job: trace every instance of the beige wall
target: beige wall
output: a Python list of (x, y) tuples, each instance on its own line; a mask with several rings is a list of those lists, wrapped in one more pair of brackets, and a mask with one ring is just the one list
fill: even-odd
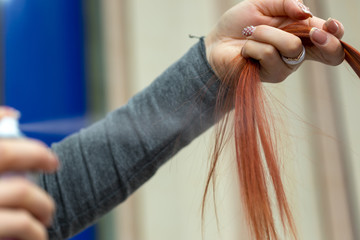
[[(306, 63), (299, 71), (280, 84), (267, 86), (274, 96), (291, 111), (281, 108), (276, 117), (280, 115), (283, 120), (281, 128), (283, 139), (281, 148), (285, 161), (286, 171), (283, 176), (287, 181), (289, 197), (293, 206), (301, 239), (356, 239), (352, 236), (346, 189), (344, 189), (344, 174), (341, 170), (343, 161), (347, 161), (356, 180), (352, 188), (360, 192), (360, 178), (356, 170), (360, 170), (359, 151), (360, 141), (359, 112), (356, 105), (359, 101), (360, 83), (346, 66), (332, 68), (312, 63)], [(166, 0), (143, 1), (137, 0), (125, 1), (108, 0), (103, 2), (104, 20), (104, 35), (106, 39), (107, 76), (109, 110), (124, 103), (125, 99), (142, 89), (188, 49), (197, 39), (188, 39), (188, 34), (203, 36), (211, 29), (219, 15), (231, 1), (211, 0)], [(201, 224), (200, 211), (207, 170), (208, 156), (212, 138), (210, 130), (183, 150), (178, 155), (159, 170), (157, 174), (116, 211), (114, 239), (168, 240), (201, 239)], [(242, 218), (242, 211), (239, 206), (238, 201), (236, 180), (232, 172), (233, 164), (225, 159), (219, 172), (217, 199), (219, 218), (219, 230), (209, 201), (205, 225), (205, 239), (248, 239)], [(336, 1), (328, 0), (308, 2), (314, 12), (326, 18), (330, 16), (340, 19), (348, 30), (345, 39), (360, 49), (360, 31), (349, 31), (348, 29), (358, 29), (360, 4), (357, 0)], [(121, 96), (113, 90), (121, 88)]]

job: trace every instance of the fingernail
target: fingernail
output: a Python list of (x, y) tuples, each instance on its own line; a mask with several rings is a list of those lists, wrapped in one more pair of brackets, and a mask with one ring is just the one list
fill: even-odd
[(296, 1), (297, 3), (297, 4), (303, 12), (311, 16), (312, 18), (313, 16), (313, 15), (309, 8), (310, 7), (308, 7), (301, 2), (300, 1)]
[(323, 31), (319, 29), (314, 27), (315, 28), (312, 28), (310, 32), (310, 37), (311, 35), (312, 40), (321, 45), (324, 45), (327, 41), (328, 37), (326, 33)]
[(253, 33), (255, 29), (255, 27), (253, 26), (249, 26), (245, 27), (242, 31), (242, 35), (247, 36), (251, 36)]
[(335, 20), (331, 18), (329, 18), (325, 23), (326, 29), (327, 27), (328, 32), (333, 34), (337, 33), (337, 32), (339, 28), (339, 26)]
[(19, 111), (11, 107), (5, 106), (1, 106), (0, 109), (0, 113), (1, 117), (10, 117), (14, 118), (19, 119), (21, 114), (20, 113)]

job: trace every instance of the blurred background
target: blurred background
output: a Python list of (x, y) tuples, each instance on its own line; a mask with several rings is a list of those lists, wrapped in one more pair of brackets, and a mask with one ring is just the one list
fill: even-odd
[[(105, 113), (125, 104), (130, 97), (148, 85), (157, 76), (187, 51), (198, 39), (188, 38), (189, 34), (205, 36), (225, 10), (240, 1), (226, 0), (150, 0), (0, 0), (0, 103), (18, 108), (22, 113), (21, 126), (28, 136), (38, 138), (50, 144), (102, 117)], [(360, 115), (356, 106), (360, 101), (360, 82), (348, 66), (329, 67), (313, 62), (306, 62), (298, 71), (281, 84), (265, 85), (273, 97), (274, 117), (279, 120), (281, 139), (280, 149), (284, 162), (284, 178), (287, 184), (287, 190), (299, 231), (300, 239), (331, 240), (360, 240), (360, 132)], [(220, 165), (217, 177), (216, 203), (219, 221), (215, 218), (212, 197), (208, 199), (203, 227), (200, 212), (213, 134), (210, 130), (184, 149), (160, 169), (155, 176), (125, 202), (75, 239), (124, 240), (143, 240), (224, 239), (228, 240), (249, 239), (239, 200), (237, 182), (233, 162), (225, 156)], [(359, 13), (360, 4), (359, 0), (307, 0), (307, 4), (314, 14), (325, 19), (332, 17), (341, 21), (346, 27), (345, 41), (360, 49)]]

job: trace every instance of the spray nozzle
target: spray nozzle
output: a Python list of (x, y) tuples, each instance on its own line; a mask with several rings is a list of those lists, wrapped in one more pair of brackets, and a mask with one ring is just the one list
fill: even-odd
[(19, 125), (18, 120), (20, 117), (20, 112), (19, 112), (13, 108), (1, 106), (3, 107), (0, 107), (0, 138), (8, 138), (21, 137), (22, 135), (20, 130), (19, 129)]

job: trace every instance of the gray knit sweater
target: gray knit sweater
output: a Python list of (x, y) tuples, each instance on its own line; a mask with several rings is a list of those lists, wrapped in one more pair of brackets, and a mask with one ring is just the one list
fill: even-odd
[(201, 38), (188, 52), (161, 75), (148, 87), (130, 99), (126, 105), (109, 114), (102, 120), (54, 145), (53, 149), (59, 157), (61, 162), (61, 170), (54, 174), (41, 176), (40, 185), (56, 200), (57, 210), (53, 225), (49, 230), (49, 239), (65, 239), (77, 233), (96, 221), (97, 219), (123, 201), (153, 175), (160, 166), (214, 123), (214, 109), (217, 90), (220, 85), (206, 59), (204, 42)]

